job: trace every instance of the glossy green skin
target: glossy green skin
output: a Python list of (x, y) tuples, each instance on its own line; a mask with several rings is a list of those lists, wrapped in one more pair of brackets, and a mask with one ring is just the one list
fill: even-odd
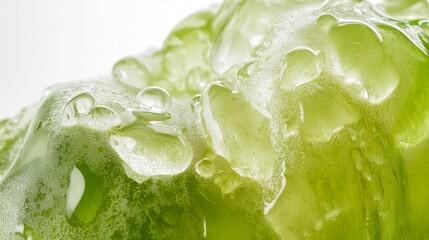
[[(426, 1), (385, 1), (375, 6), (365, 1), (290, 1), (228, 0), (220, 8), (196, 13), (179, 24), (166, 40), (162, 49), (150, 55), (129, 57), (119, 61), (113, 68), (112, 79), (56, 86), (47, 90), (39, 107), (25, 109), (16, 118), (0, 122), (0, 239), (312, 239), (429, 239), (429, 194), (428, 187), (429, 157), (429, 34), (428, 10)], [(160, 86), (168, 92), (151, 88), (152, 95), (142, 96), (147, 86)]]

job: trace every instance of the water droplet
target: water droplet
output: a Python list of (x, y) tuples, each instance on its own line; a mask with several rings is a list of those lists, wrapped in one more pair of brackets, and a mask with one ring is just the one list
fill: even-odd
[(253, 108), (251, 104), (239, 93), (235, 94), (223, 84), (216, 82), (206, 89), (202, 94), (202, 110), (201, 115), (206, 132), (210, 141), (211, 147), (215, 153), (223, 157), (230, 162), (232, 168), (241, 174), (260, 182), (269, 181), (274, 171), (274, 150), (272, 146), (268, 129), (269, 120), (263, 115)]
[(222, 194), (228, 194), (233, 192), (239, 186), (240, 182), (240, 178), (236, 173), (228, 171), (222, 171), (218, 173), (214, 176), (215, 185), (216, 184), (220, 187)]
[(200, 92), (204, 89), (207, 84), (209, 80), (209, 73), (205, 70), (199, 67), (194, 67), (188, 74), (186, 77), (186, 88), (192, 92)]
[(325, 15), (321, 15), (317, 20), (317, 24), (324, 30), (328, 30), (329, 29), (337, 23), (337, 19), (333, 16), (329, 14), (323, 14)]
[(346, 125), (356, 123), (360, 118), (360, 113), (355, 106), (347, 101), (341, 92), (333, 88), (325, 87), (323, 88), (317, 85), (312, 88), (312, 92), (302, 92), (299, 97), (300, 101), (299, 106), (297, 106), (300, 110), (295, 118), (297, 123), (302, 122), (299, 131), (303, 139), (307, 141), (329, 141), (334, 134), (342, 130)]
[(113, 68), (112, 73), (115, 79), (126, 86), (141, 89), (149, 85), (152, 80), (152, 76), (144, 64), (136, 59), (131, 57), (125, 58), (119, 61), (115, 64)]
[(139, 92), (136, 97), (140, 104), (146, 109), (152, 112), (158, 113), (162, 113), (167, 112), (170, 108), (172, 104), (172, 100), (171, 97), (167, 91), (159, 87), (147, 87)]
[(81, 164), (74, 167), (70, 176), (70, 184), (67, 192), (66, 211), (66, 215), (70, 225), (77, 226), (90, 223), (96, 216), (99, 208), (102, 202), (104, 191), (104, 182), (103, 178), (97, 175), (85, 164)]
[(71, 123), (75, 122), (77, 118), (88, 113), (94, 105), (95, 101), (93, 97), (88, 93), (81, 93), (70, 100), (67, 104), (64, 110), (64, 115), (65, 121)]
[(394, 63), (385, 51), (383, 47), (380, 34), (372, 26), (359, 22), (344, 22), (332, 28), (329, 34), (337, 50), (339, 55), (344, 78), (346, 84), (354, 86), (358, 89), (358, 96), (366, 99), (376, 104), (381, 102), (391, 95), (396, 88), (399, 82), (399, 75)]
[(105, 106), (96, 106), (89, 111), (87, 115), (88, 116), (87, 121), (88, 121), (88, 125), (91, 126), (95, 127), (98, 129), (109, 129), (115, 126), (119, 126), (121, 124), (121, 120), (116, 112), (110, 108)]
[(285, 67), (282, 76), (280, 86), (283, 89), (287, 89), (291, 90), (301, 85), (311, 81), (317, 78), (321, 73), (320, 59), (318, 58), (319, 52), (312, 49), (304, 47), (294, 49), (287, 54), (285, 58)]
[(161, 124), (154, 124), (150, 123), (144, 125), (134, 124), (124, 128), (116, 134), (110, 136), (110, 143), (114, 149), (122, 159), (124, 168), (127, 176), (139, 183), (144, 181), (151, 177), (166, 175), (175, 175), (183, 172), (188, 168), (192, 160), (193, 155), (191, 145), (185, 141), (180, 130), (174, 127)]
[(215, 172), (216, 167), (214, 163), (211, 159), (205, 158), (196, 163), (195, 168), (196, 172), (201, 176), (204, 178), (209, 178), (213, 176)]
[(246, 61), (242, 67), (240, 69), (237, 74), (237, 78), (241, 81), (244, 81), (248, 79), (253, 73), (255, 71), (257, 59), (251, 59), (247, 61)]
[(200, 112), (202, 107), (201, 104), (201, 94), (198, 94), (194, 96), (191, 101), (191, 107), (193, 111), (198, 113)]

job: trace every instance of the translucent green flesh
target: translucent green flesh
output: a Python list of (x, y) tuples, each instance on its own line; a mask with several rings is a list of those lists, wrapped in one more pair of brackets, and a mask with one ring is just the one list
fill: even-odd
[(429, 19), (427, 1), (377, 1), (376, 5), (366, 1), (338, 0), (325, 1), (271, 0), (227, 0), (222, 6), (194, 14), (179, 24), (167, 38), (162, 48), (151, 54), (124, 58), (114, 65), (110, 79), (66, 84), (48, 89), (39, 105), (23, 110), (16, 118), (0, 121), (0, 239), (349, 239), (429, 239), (429, 78)]

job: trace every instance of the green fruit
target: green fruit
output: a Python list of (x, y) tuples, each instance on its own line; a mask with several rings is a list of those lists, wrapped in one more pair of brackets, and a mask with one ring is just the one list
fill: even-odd
[(318, 1), (278, 0), (227, 0), (222, 6), (199, 12), (182, 21), (167, 38), (162, 48), (150, 54), (123, 58), (113, 68), (111, 78), (94, 81), (72, 83), (50, 88), (37, 108), (24, 109), (16, 118), (0, 121), (0, 239), (378, 239), (429, 239), (429, 194), (428, 187), (429, 157), (429, 5), (427, 1), (376, 1), (340, 0)]

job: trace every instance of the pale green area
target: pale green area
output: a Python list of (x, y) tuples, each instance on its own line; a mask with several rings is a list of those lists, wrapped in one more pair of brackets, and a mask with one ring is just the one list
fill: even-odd
[(14, 118), (0, 121), (0, 239), (285, 239), (289, 240), (350, 239), (429, 239), (429, 26), (428, 1), (377, 1), (377, 5), (358, 0), (305, 1), (299, 0), (228, 0), (221, 6), (196, 13), (178, 24), (165, 41), (162, 48), (149, 54), (126, 57), (115, 64), (110, 78), (98, 81), (77, 82), (53, 87), (48, 90), (39, 104), (24, 110)]

